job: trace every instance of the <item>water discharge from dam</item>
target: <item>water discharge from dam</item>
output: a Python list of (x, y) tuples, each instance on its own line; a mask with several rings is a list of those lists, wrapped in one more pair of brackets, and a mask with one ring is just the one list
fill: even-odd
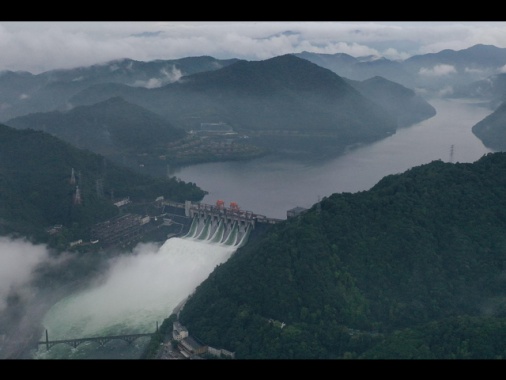
[[(111, 263), (109, 271), (97, 280), (95, 285), (86, 290), (68, 297), (55, 304), (45, 316), (42, 323), (49, 335), (49, 340), (57, 340), (154, 332), (158, 321), (159, 324), (172, 313), (173, 309), (191, 293), (213, 271), (216, 266), (226, 261), (241, 244), (230, 245), (189, 237), (168, 239), (163, 245), (147, 244), (139, 244), (132, 254), (118, 257)], [(130, 344), (120, 340), (110, 341), (102, 347), (95, 342), (82, 343), (76, 349), (66, 344), (57, 344), (49, 350), (41, 344), (32, 357), (40, 359), (138, 359), (149, 340), (148, 337), (138, 339)], [(46, 340), (44, 335), (39, 341)]]
[(204, 218), (195, 217), (189, 231), (185, 236), (185, 238), (199, 241), (206, 241), (226, 246), (231, 246), (238, 248), (245, 244), (247, 240), (252, 227), (248, 224), (244, 224), (244, 225), (237, 221), (227, 223), (224, 219), (214, 219), (210, 217)]

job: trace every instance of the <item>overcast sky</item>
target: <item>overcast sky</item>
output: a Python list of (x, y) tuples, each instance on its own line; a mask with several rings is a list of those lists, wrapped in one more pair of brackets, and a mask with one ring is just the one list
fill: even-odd
[(480, 43), (506, 48), (506, 22), (377, 22), (354, 22), (350, 21), (328, 22), (321, 21), (313, 22), (255, 22), (251, 21), (235, 22), (133, 22), (114, 21), (110, 22), (11, 22), (0, 22), (0, 70), (24, 70), (35, 74), (53, 69), (86, 66), (122, 58), (129, 58), (142, 61), (161, 59), (175, 59), (192, 56), (209, 55), (219, 59), (236, 58), (251, 60), (261, 60), (284, 54), (306, 51), (331, 54), (346, 53), (356, 57), (364, 55), (380, 55), (390, 59), (405, 59), (413, 55), (437, 52), (446, 49), (461, 50)]

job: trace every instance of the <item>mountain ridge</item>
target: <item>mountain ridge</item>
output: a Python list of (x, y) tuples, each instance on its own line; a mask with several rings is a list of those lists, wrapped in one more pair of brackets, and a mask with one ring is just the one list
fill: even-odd
[(37, 130), (43, 130), (72, 144), (79, 148), (88, 149), (96, 153), (105, 155), (116, 161), (121, 161), (123, 155), (139, 154), (149, 150), (155, 150), (170, 143), (181, 139), (186, 136), (186, 132), (179, 128), (174, 127), (160, 116), (149, 111), (140, 106), (127, 102), (121, 97), (112, 97), (104, 101), (88, 106), (79, 106), (66, 111), (55, 111), (44, 113), (34, 113), (9, 120), (5, 124), (20, 129), (30, 128)]
[[(308, 61), (290, 55), (286, 55), (262, 61), (240, 61), (221, 69), (183, 77), (177, 82), (137, 94), (135, 88), (121, 94), (127, 101), (138, 104), (164, 117), (173, 124), (189, 130), (200, 129), (200, 123), (225, 122), (238, 132), (248, 135), (253, 144), (266, 148), (280, 147), (294, 151), (307, 150), (317, 152), (322, 145), (329, 152), (338, 153), (351, 144), (374, 141), (394, 133), (397, 127), (395, 119), (383, 108), (363, 95), (330, 70), (318, 66)], [(70, 99), (72, 105), (89, 104), (95, 99), (119, 95), (115, 90), (95, 89), (91, 87)], [(307, 145), (296, 133), (314, 134)], [(286, 131), (287, 137), (280, 134), (273, 136), (272, 131)], [(264, 137), (269, 132), (269, 139)], [(324, 139), (320, 134), (326, 134)]]

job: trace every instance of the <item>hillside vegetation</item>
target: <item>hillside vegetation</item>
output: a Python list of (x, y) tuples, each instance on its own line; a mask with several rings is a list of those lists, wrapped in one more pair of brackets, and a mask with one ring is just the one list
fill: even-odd
[[(412, 90), (380, 77), (361, 82), (348, 80), (325, 68), (301, 58), (288, 54), (261, 61), (237, 60), (218, 65), (214, 70), (179, 71), (173, 80), (149, 79), (143, 74), (148, 66), (136, 65), (130, 61), (121, 61), (111, 65), (110, 81), (101, 66), (86, 68), (82, 72), (74, 71), (53, 73), (59, 80), (43, 88), (60, 85), (67, 97), (61, 105), (48, 112), (35, 112), (36, 107), (28, 114), (10, 119), (4, 123), (15, 128), (42, 129), (78, 147), (86, 148), (132, 167), (175, 165), (221, 160), (247, 159), (271, 152), (297, 158), (325, 158), (338, 156), (349, 146), (374, 142), (394, 134), (398, 127), (410, 125), (433, 116), (436, 110)], [(206, 125), (225, 125), (228, 131), (219, 133), (206, 131)], [(156, 86), (134, 86), (137, 81), (157, 82)], [(14, 75), (0, 76), (6, 81)], [(183, 140), (185, 131), (191, 133)], [(153, 68), (161, 65), (153, 63)]]
[(452, 164), (439, 161), (413, 168), (402, 174), (387, 176), (369, 191), (330, 195), (306, 213), (275, 226), (261, 238), (251, 241), (215, 270), (188, 301), (180, 317), (191, 333), (206, 343), (236, 352), (236, 358), (447, 358), (457, 357), (504, 358), (504, 347), (496, 342), (505, 333), (506, 299), (505, 287), (506, 239), (506, 153), (488, 154), (474, 163)]
[(502, 103), (495, 111), (473, 126), (472, 130), (473, 134), (481, 140), (486, 147), (498, 151), (506, 151), (506, 103)]
[(359, 92), (336, 74), (315, 64), (292, 55), (284, 55), (261, 61), (239, 61), (218, 70), (197, 73), (183, 77), (178, 81), (159, 88), (149, 89), (106, 84), (87, 88), (70, 99), (72, 105), (88, 105), (115, 96), (121, 96), (127, 101), (141, 106), (164, 117), (174, 125), (189, 130), (199, 130), (201, 123), (226, 123), (239, 133), (248, 136), (250, 142), (258, 146), (280, 152), (320, 154), (324, 152), (330, 154), (341, 153), (345, 147), (351, 144), (371, 142), (384, 138), (396, 131), (397, 121), (388, 111)]
[[(32, 237), (38, 240), (46, 241), (48, 236), (44, 229), (56, 224), (61, 224), (69, 229), (67, 238), (87, 236), (90, 225), (117, 215), (119, 211), (112, 201), (128, 197), (133, 201), (154, 200), (158, 195), (181, 203), (185, 200), (201, 200), (206, 193), (193, 183), (186, 183), (173, 177), (169, 179), (154, 178), (138, 174), (109, 162), (102, 156), (76, 148), (65, 142), (44, 132), (30, 129), (18, 130), (0, 124), (0, 235), (12, 234)], [(82, 201), (79, 206), (73, 203), (78, 186)], [(74, 171), (75, 184), (71, 183), (72, 168)]]
[(156, 114), (134, 104), (128, 103), (118, 96), (93, 105), (77, 107), (66, 112), (58, 111), (43, 113), (35, 113), (9, 120), (7, 124), (15, 128), (22, 129), (30, 128), (47, 132), (68, 142), (77, 147), (94, 151), (96, 153), (110, 155), (114, 157), (123, 154), (139, 153), (159, 149), (170, 143), (178, 140), (186, 136), (186, 132), (180, 128), (176, 128)]

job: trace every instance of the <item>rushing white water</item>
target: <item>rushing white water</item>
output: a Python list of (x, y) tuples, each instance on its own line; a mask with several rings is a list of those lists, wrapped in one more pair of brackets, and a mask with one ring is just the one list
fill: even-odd
[(193, 221), (188, 233), (184, 237), (192, 240), (201, 240), (213, 242), (222, 245), (238, 248), (242, 246), (246, 243), (251, 231), (251, 226), (248, 224), (240, 226), (238, 222), (226, 223), (223, 219), (213, 221), (209, 218), (202, 218), (196, 217)]
[[(153, 244), (143, 244), (138, 246), (132, 255), (121, 256), (113, 262), (108, 272), (92, 287), (82, 292), (63, 299), (52, 307), (43, 320), (44, 327), (48, 330), (49, 340), (59, 340), (123, 334), (149, 333), (155, 331), (157, 321), (160, 325), (172, 312), (175, 307), (190, 294), (214, 269), (217, 265), (226, 261), (237, 248), (206, 241), (177, 238), (171, 238), (159, 247)], [(139, 338), (130, 345), (120, 340), (114, 340), (101, 347), (96, 342), (84, 343), (75, 348), (65, 344), (58, 344), (47, 351), (45, 345), (40, 345), (33, 358), (46, 359), (63, 358), (67, 359), (138, 358), (149, 338)], [(45, 341), (45, 334), (40, 340)]]

